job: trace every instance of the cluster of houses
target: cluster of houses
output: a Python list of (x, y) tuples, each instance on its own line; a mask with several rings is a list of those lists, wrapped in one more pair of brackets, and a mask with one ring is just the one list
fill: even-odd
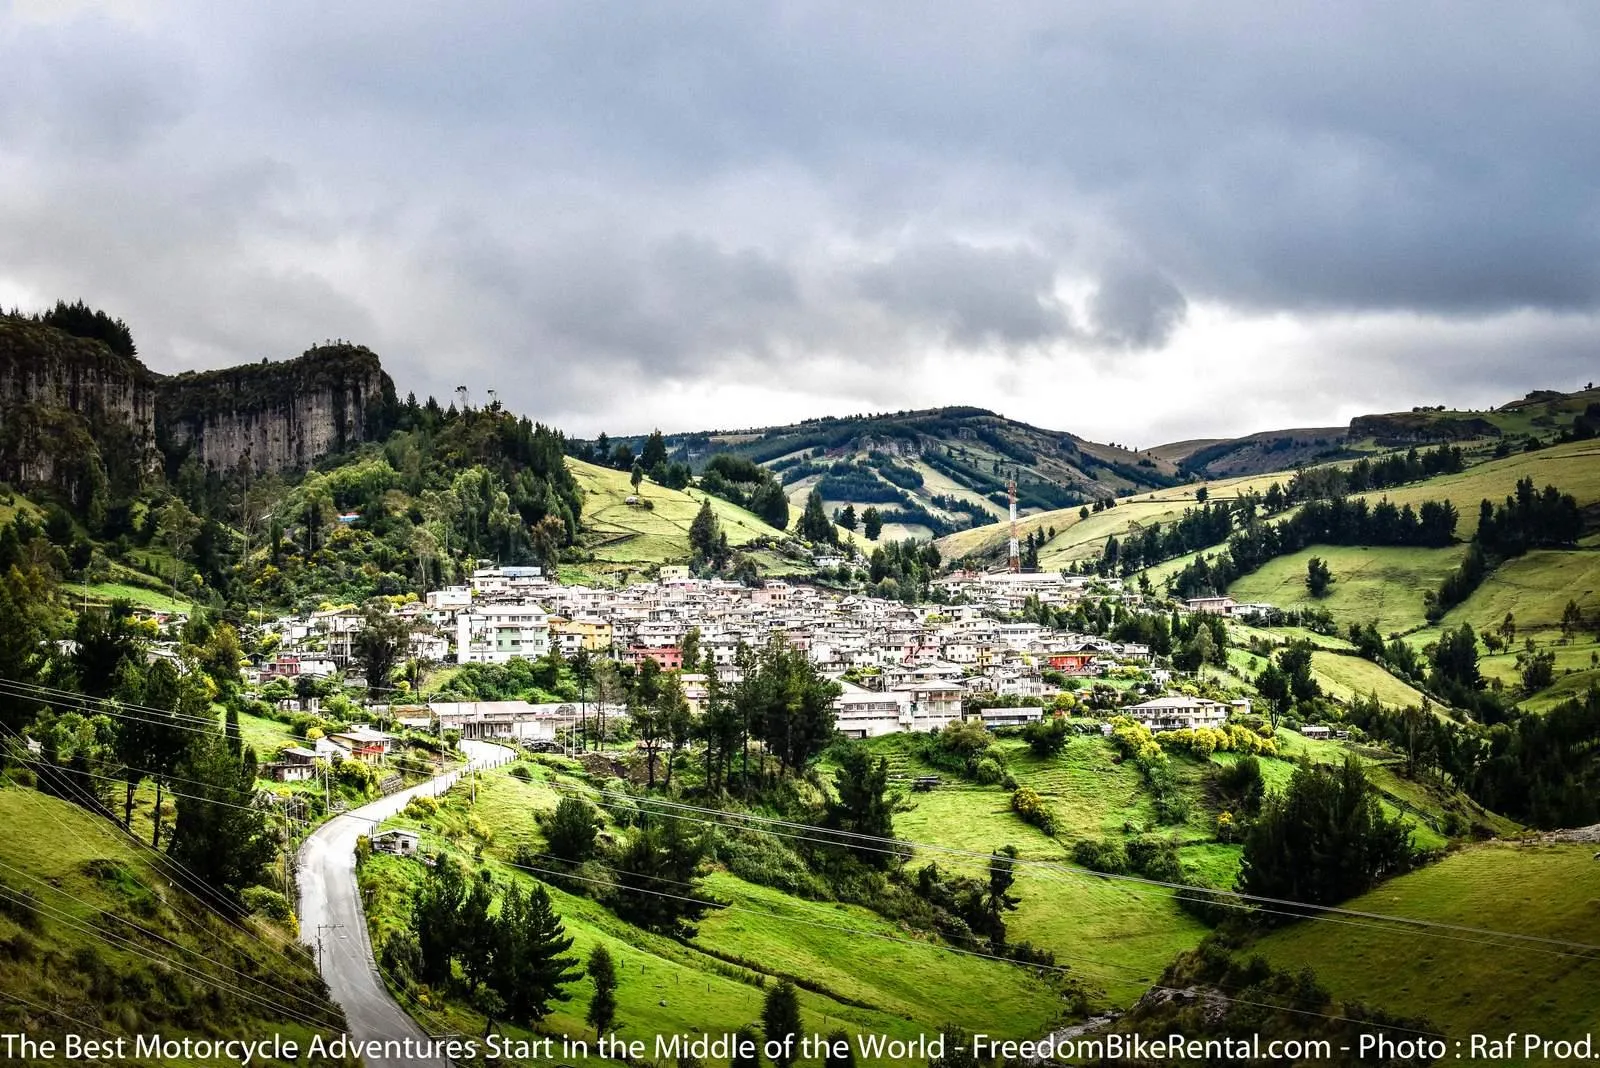
[[(556, 649), (569, 658), (581, 651), (636, 665), (649, 658), (667, 670), (683, 670), (686, 698), (697, 708), (713, 670), (723, 684), (738, 684), (742, 672), (735, 656), (741, 646), (760, 646), (774, 634), (806, 653), (822, 672), (841, 681), (836, 710), (839, 730), (854, 737), (939, 729), (975, 706), (1047, 699), (1057, 691), (1061, 677), (1092, 678), (1121, 665), (1137, 665), (1159, 684), (1167, 679), (1145, 646), (1055, 631), (1031, 622), (1005, 621), (1030, 599), (1055, 606), (1083, 597), (1089, 579), (1055, 573), (952, 574), (936, 580), (960, 603), (915, 605), (772, 580), (755, 587), (717, 579), (695, 578), (686, 567), (662, 566), (656, 580), (613, 589), (557, 583), (530, 567), (490, 567), (473, 572), (469, 584), (437, 590), (396, 610), (410, 625), (410, 655), (433, 662), (503, 664), (515, 658), (535, 660)], [(505, 702), (440, 702), (411, 712), (437, 728), (459, 730), (464, 737), (498, 737), (539, 743), (597, 711), (593, 707)], [(354, 665), (354, 638), (363, 624), (363, 612), (347, 607), (278, 621), (279, 653), (259, 670), (262, 680), (337, 671)], [(1124, 710), (1157, 729), (1220, 724), (1229, 707), (1193, 698), (1163, 698)], [(1036, 707), (988, 707), (980, 713), (989, 726), (1015, 726), (1040, 717)], [(683, 664), (684, 639), (695, 629), (702, 663)]]

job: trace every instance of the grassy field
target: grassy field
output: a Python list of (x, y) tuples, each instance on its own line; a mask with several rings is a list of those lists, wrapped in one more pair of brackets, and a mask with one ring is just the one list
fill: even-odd
[(1367, 697), (1375, 694), (1382, 705), (1391, 708), (1421, 707), (1424, 697), (1419, 691), (1396, 678), (1377, 664), (1359, 657), (1319, 651), (1312, 654), (1313, 672), (1325, 692), (1345, 703), (1357, 697)]
[(14, 901), (24, 891), (35, 895), (33, 912), (9, 904), (0, 914), (0, 990), (43, 1010), (0, 996), (0, 1028), (26, 1030), (38, 1039), (66, 1033), (128, 1035), (158, 1031), (170, 1037), (238, 1037), (280, 1033), (304, 1044), (314, 1028), (329, 1035), (343, 1028), (338, 1010), (325, 999), (308, 957), (287, 928), (255, 917), (234, 923), (199, 905), (152, 864), (154, 854), (109, 823), (80, 807), (19, 786), (0, 786), (0, 879), (6, 888), (0, 896)]
[(100, 601), (126, 600), (138, 607), (155, 612), (174, 614), (184, 614), (192, 610), (192, 602), (138, 585), (108, 582), (89, 585), (87, 589), (90, 596)]
[[(799, 899), (719, 871), (706, 878), (706, 889), (727, 907), (708, 914), (689, 944), (651, 935), (624, 923), (596, 901), (552, 889), (552, 895), (581, 956), (595, 943), (605, 943), (619, 961), (619, 1019), (630, 1038), (683, 1030), (730, 1031), (759, 1018), (765, 984), (775, 976), (793, 976), (808, 985), (801, 995), (807, 1024), (819, 1031), (841, 1026), (907, 1037), (952, 1022), (1022, 1035), (1039, 1035), (1060, 1015), (1061, 999), (1056, 985), (1015, 966), (962, 955), (860, 907)], [(451, 791), (443, 811), (421, 823), (404, 819), (395, 822), (422, 829), (426, 847), (454, 849), (464, 856), (479, 846), (500, 880), (531, 878), (507, 863), (520, 844), (539, 851), (544, 843), (532, 813), (553, 807), (559, 795), (551, 783), (578, 781), (545, 765), (537, 765), (534, 781), (523, 781), (502, 769), (479, 777), (477, 803), (470, 806), (463, 786)], [(366, 876), (377, 898), (372, 911), (379, 941), (402, 922), (422, 869), (415, 861), (376, 857)], [(575, 999), (559, 1007), (546, 1027), (578, 1034), (592, 989), (586, 981), (574, 986)], [(432, 1010), (463, 1033), (482, 1033), (483, 1019), (472, 1011), (453, 1003)]]
[[(1341, 625), (1374, 621), (1385, 636), (1423, 625), (1426, 621), (1422, 591), (1436, 589), (1443, 578), (1457, 567), (1465, 551), (1459, 547), (1436, 549), (1397, 547), (1318, 546), (1271, 560), (1261, 568), (1231, 584), (1228, 593), (1239, 601), (1270, 603), (1285, 610), (1312, 607), (1327, 609)], [(1316, 599), (1309, 597), (1304, 584), (1309, 558), (1320, 557), (1329, 567), (1335, 579), (1326, 597)]]
[(709, 499), (731, 546), (739, 547), (759, 538), (781, 539), (784, 534), (744, 509), (695, 489), (680, 491), (668, 489), (647, 480), (641, 484), (638, 496), (653, 507), (626, 504), (626, 498), (635, 494), (627, 473), (567, 458), (568, 466), (584, 493), (582, 525), (600, 571), (641, 570), (653, 564), (686, 562), (690, 555), (688, 531), (703, 502)]
[[(1466, 933), (1327, 921), (1302, 921), (1266, 937), (1246, 950), (1292, 972), (1309, 963), (1336, 998), (1360, 1000), (1392, 1012), (1426, 1017), (1454, 1040), (1475, 1032), (1533, 1031), (1553, 1037), (1576, 1037), (1600, 1025), (1600, 972), (1582, 958), (1565, 955), (1555, 946), (1502, 940)], [(1600, 943), (1600, 866), (1591, 857), (1593, 846), (1489, 844), (1468, 848), (1347, 903), (1351, 909), (1587, 944)]]
[(1385, 496), (1398, 505), (1409, 503), (1416, 507), (1426, 500), (1448, 499), (1454, 504), (1460, 516), (1456, 533), (1464, 540), (1475, 532), (1480, 502), (1487, 498), (1497, 504), (1514, 492), (1516, 482), (1523, 477), (1533, 478), (1537, 490), (1554, 483), (1563, 493), (1571, 493), (1582, 507), (1600, 502), (1600, 444), (1589, 441), (1554, 446), (1531, 453), (1519, 453), (1471, 467), (1457, 474), (1439, 476), (1424, 482), (1364, 495), (1372, 503)]
[(1447, 613), (1440, 622), (1445, 626), (1457, 626), (1465, 620), (1479, 630), (1498, 626), (1508, 613), (1514, 615), (1519, 633), (1557, 630), (1567, 602), (1575, 600), (1587, 618), (1593, 619), (1600, 610), (1600, 552), (1589, 550), (1560, 551), (1541, 550), (1507, 561), (1492, 572), (1467, 600)]
[[(1264, 491), (1272, 481), (1287, 482), (1289, 472), (1239, 477), (1158, 490), (1119, 500), (1115, 508), (1080, 518), (1079, 507), (1034, 513), (1018, 520), (1021, 535), (1054, 528), (1056, 532), (1040, 550), (1040, 567), (1047, 569), (1059, 568), (1070, 561), (1099, 556), (1109, 536), (1123, 537), (1133, 524), (1167, 523), (1179, 518), (1185, 509), (1195, 506), (1195, 492), (1203, 485), (1213, 499), (1228, 499), (1251, 490)], [(990, 552), (1002, 546), (1008, 534), (1008, 523), (998, 522), (949, 535), (938, 542), (941, 553), (949, 560), (968, 553)]]
[(240, 733), (244, 744), (255, 748), (259, 758), (264, 762), (272, 759), (286, 745), (305, 744), (304, 739), (297, 738), (288, 725), (271, 718), (243, 713), (239, 715)]

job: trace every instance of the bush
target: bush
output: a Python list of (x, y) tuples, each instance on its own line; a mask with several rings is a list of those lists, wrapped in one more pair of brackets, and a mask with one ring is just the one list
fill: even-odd
[(425, 820), (437, 814), (440, 807), (438, 799), (430, 795), (419, 795), (412, 798), (407, 804), (403, 813), (407, 818), (420, 821)]
[(379, 966), (386, 973), (406, 986), (414, 981), (421, 967), (421, 950), (416, 938), (407, 931), (393, 930), (386, 937), (379, 955)]
[(1128, 868), (1150, 879), (1163, 882), (1183, 882), (1183, 873), (1176, 845), (1170, 839), (1142, 836), (1128, 842), (1125, 848)]
[(979, 761), (974, 776), (976, 782), (983, 785), (992, 785), (1000, 783), (1005, 779), (1006, 775), (1000, 763), (992, 757), (987, 756)]
[(260, 913), (280, 922), (287, 922), (294, 916), (288, 899), (281, 893), (265, 886), (253, 886), (245, 889), (241, 895), (242, 904), (252, 913)]
[(1104, 840), (1084, 839), (1075, 843), (1073, 849), (1073, 860), (1078, 866), (1093, 871), (1111, 874), (1121, 873), (1126, 870), (1127, 862), (1121, 844), (1114, 840)]
[(522, 781), (527, 782), (532, 780), (532, 773), (530, 769), (527, 765), (518, 763), (512, 770), (511, 774)]
[(1054, 817), (1037, 792), (1028, 787), (1020, 787), (1012, 794), (1011, 803), (1012, 810), (1026, 822), (1037, 827), (1047, 835), (1054, 835), (1055, 831)]

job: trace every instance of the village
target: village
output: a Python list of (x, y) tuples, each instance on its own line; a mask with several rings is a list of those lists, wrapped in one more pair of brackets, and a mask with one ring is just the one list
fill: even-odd
[[(1249, 712), (1248, 699), (1217, 700), (1173, 691), (1173, 672), (1157, 665), (1148, 646), (1057, 630), (1015, 619), (1028, 601), (1055, 607), (1073, 604), (1091, 588), (1140, 601), (1115, 581), (1043, 572), (954, 573), (939, 579), (945, 602), (914, 605), (772, 579), (755, 586), (692, 576), (687, 567), (665, 565), (655, 580), (614, 588), (561, 584), (532, 567), (486, 567), (474, 571), (467, 585), (443, 587), (392, 609), (407, 625), (409, 657), (427, 664), (505, 664), (517, 658), (532, 662), (557, 651), (566, 659), (585, 654), (635, 666), (652, 659), (662, 670), (678, 671), (691, 712), (700, 712), (712, 671), (728, 687), (743, 679), (739, 649), (758, 647), (774, 635), (805, 654), (841, 691), (833, 703), (838, 733), (857, 740), (899, 732), (929, 732), (967, 718), (995, 730), (1039, 721), (1058, 694), (1095, 689), (1095, 681), (1114, 673), (1125, 685), (1097, 689), (1119, 712), (1155, 732), (1221, 726), (1230, 714)], [(551, 747), (597, 709), (569, 702), (404, 700), (377, 707), (398, 727), (458, 733), (460, 737)], [(256, 684), (342, 674), (347, 684), (362, 683), (356, 646), (367, 617), (362, 609), (346, 607), (279, 619), (270, 625), (277, 638), (276, 654), (249, 672)], [(324, 751), (298, 747), (280, 755), (279, 776), (305, 773), (316, 756), (382, 760), (386, 735), (369, 727), (358, 727), (317, 741)], [(1210, 598), (1183, 609), (1229, 615), (1238, 606)], [(626, 719), (625, 706), (604, 709), (617, 723)], [(684, 663), (686, 640), (699, 652), (695, 663)], [(289, 698), (283, 710), (301, 711), (298, 699)]]

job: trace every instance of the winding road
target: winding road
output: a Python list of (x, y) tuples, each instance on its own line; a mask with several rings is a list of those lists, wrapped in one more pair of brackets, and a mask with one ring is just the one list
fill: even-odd
[[(354, 868), (356, 838), (372, 832), (377, 824), (401, 811), (414, 796), (443, 793), (465, 772), (497, 766), (514, 758), (514, 752), (506, 747), (464, 739), (460, 744), (469, 762), (462, 768), (345, 813), (324, 824), (306, 840), (298, 852), (301, 940), (315, 949), (320, 938), (319, 969), (333, 999), (344, 1012), (351, 1038), (363, 1042), (412, 1039), (414, 1045), (426, 1042), (430, 1037), (391, 997), (379, 973), (368, 935)], [(415, 1067), (450, 1068), (444, 1058), (368, 1058), (367, 1068)]]

